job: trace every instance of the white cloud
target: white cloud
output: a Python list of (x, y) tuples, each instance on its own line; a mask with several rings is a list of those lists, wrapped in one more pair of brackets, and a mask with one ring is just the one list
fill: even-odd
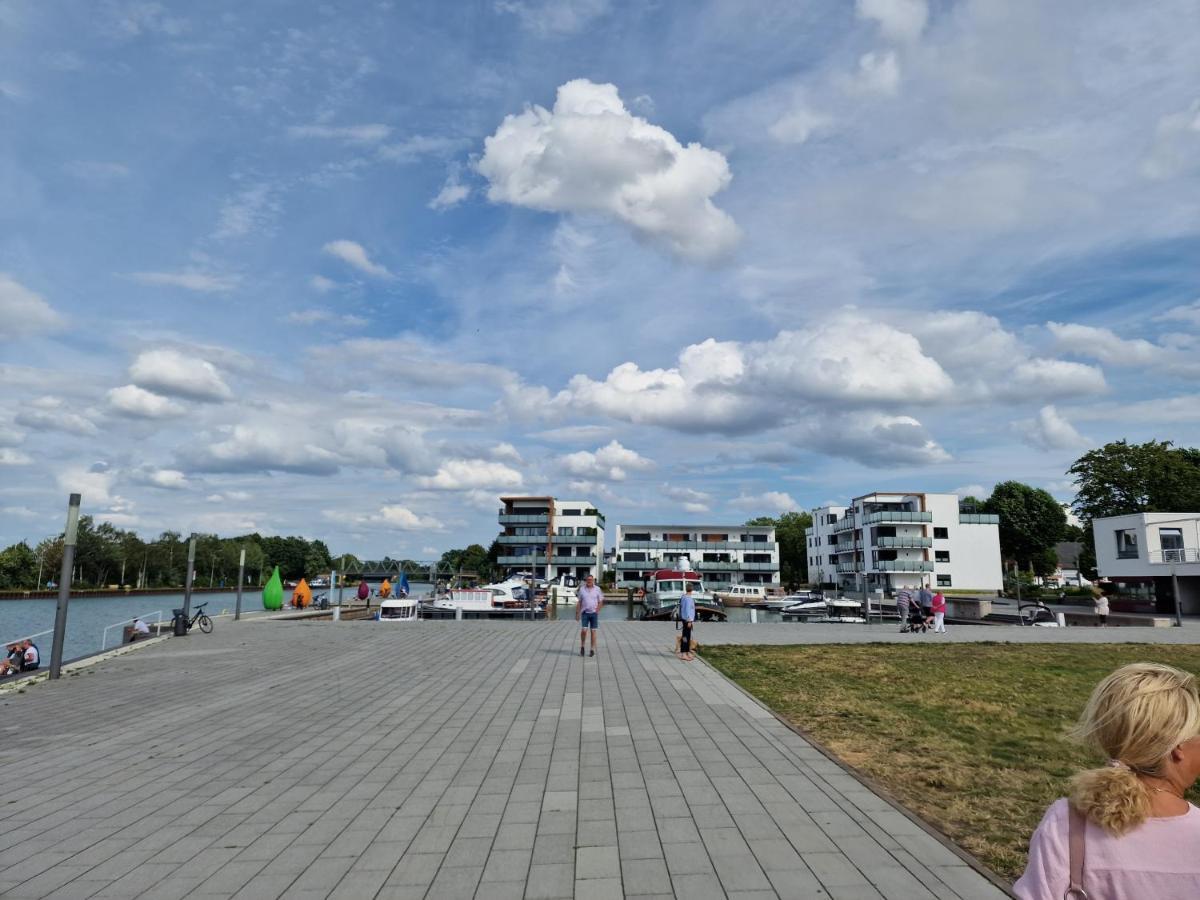
[(124, 500), (109, 493), (116, 474), (108, 470), (87, 469), (82, 467), (70, 467), (59, 474), (56, 479), (59, 487), (65, 493), (80, 493), (84, 509), (95, 509), (113, 504), (124, 506)]
[(580, 451), (560, 457), (560, 463), (565, 471), (572, 475), (587, 479), (598, 479), (612, 481), (624, 481), (630, 471), (647, 471), (654, 468), (654, 462), (623, 446), (618, 441), (614, 440), (608, 444), (599, 448), (595, 452)]
[(351, 327), (360, 327), (366, 324), (366, 320), (358, 316), (337, 314), (327, 310), (319, 309), (296, 310), (288, 314), (284, 320), (290, 324), (303, 325), (313, 325), (325, 322), (337, 323)]
[(106, 184), (126, 179), (131, 174), (128, 167), (120, 163), (88, 160), (76, 160), (67, 163), (62, 167), (65, 173), (77, 179), (99, 185)]
[(929, 13), (926, 0), (857, 0), (856, 9), (858, 17), (876, 21), (885, 37), (898, 41), (912, 41), (918, 39), (925, 27)]
[(1151, 151), (1143, 163), (1142, 172), (1148, 179), (1165, 180), (1200, 169), (1200, 98), (1192, 103), (1188, 109), (1163, 116), (1157, 124), (1155, 138)]
[(459, 170), (455, 166), (449, 173), (440, 191), (428, 204), (428, 208), (440, 211), (452, 208), (465, 200), (471, 193), (470, 187), (461, 183)]
[(183, 415), (186, 411), (182, 405), (168, 398), (143, 389), (134, 384), (130, 384), (108, 390), (107, 395), (109, 406), (119, 414), (136, 418), (157, 419), (168, 418)]
[(206, 446), (189, 446), (181, 456), (197, 470), (213, 472), (290, 472), (309, 475), (331, 475), (338, 471), (343, 460), (338, 454), (317, 444), (305, 436), (269, 425), (237, 424), (224, 428), (225, 437)]
[(610, 8), (610, 0), (496, 0), (495, 7), (498, 12), (516, 15), (523, 28), (541, 36), (577, 34), (598, 18), (606, 14)]
[[(1165, 371), (1184, 376), (1200, 375), (1200, 364), (1191, 348), (1183, 348), (1162, 346), (1141, 338), (1125, 338), (1106, 328), (1069, 323), (1047, 322), (1047, 328), (1055, 337), (1060, 348), (1073, 355), (1093, 358), (1112, 366), (1131, 366)], [(1186, 321), (1188, 307), (1177, 307), (1158, 318), (1174, 315)]]
[(189, 482), (184, 472), (172, 469), (151, 469), (140, 471), (135, 477), (140, 482), (151, 486), (171, 490), (180, 490), (189, 486)]
[(1052, 359), (1030, 359), (1018, 364), (1011, 373), (1011, 381), (997, 388), (997, 394), (1008, 399), (1051, 398), (1102, 393), (1108, 389), (1103, 373), (1099, 368), (1079, 363)]
[(31, 457), (24, 453), (8, 447), (0, 447), (0, 466), (11, 466), (31, 464), (33, 461)]
[(311, 287), (319, 293), (327, 293), (337, 287), (337, 283), (331, 279), (320, 275), (315, 275), (310, 278), (309, 283)]
[(800, 510), (800, 506), (787, 492), (769, 491), (759, 494), (750, 495), (742, 494), (729, 501), (728, 505), (733, 508), (757, 513), (761, 515), (776, 514)]
[(60, 397), (44, 396), (38, 398), (19, 411), (14, 418), (14, 423), (39, 431), (52, 431), (85, 436), (95, 435), (97, 431), (96, 425), (89, 417), (70, 411)]
[(128, 277), (139, 283), (155, 286), (177, 287), (187, 290), (204, 293), (223, 293), (233, 291), (240, 282), (240, 277), (233, 275), (217, 275), (193, 271), (182, 272), (132, 272)]
[(929, 433), (919, 420), (911, 416), (867, 410), (850, 412), (824, 411), (806, 420), (796, 430), (799, 444), (830, 456), (852, 459), (864, 465), (879, 468), (935, 465), (949, 461), (951, 456)]
[(680, 506), (685, 512), (693, 514), (708, 513), (711, 509), (712, 495), (689, 487), (666, 484), (663, 484), (661, 488), (662, 495)]
[(422, 135), (414, 135), (402, 141), (379, 148), (378, 154), (381, 159), (401, 164), (410, 164), (429, 156), (444, 156), (457, 150), (464, 145), (464, 139), (452, 137), (434, 137)]
[(1176, 306), (1155, 317), (1155, 321), (1177, 321), (1186, 323), (1195, 327), (1200, 327), (1200, 299), (1189, 304)]
[(356, 269), (374, 277), (385, 278), (390, 277), (390, 273), (387, 268), (382, 265), (372, 262), (363, 246), (350, 240), (341, 239), (326, 243), (322, 249), (325, 253), (341, 260)]
[(272, 186), (268, 184), (256, 184), (244, 189), (225, 201), (219, 214), (217, 227), (213, 235), (214, 239), (223, 240), (242, 237), (252, 233), (264, 233), (270, 230), (272, 224), (280, 212), (280, 205)]
[(129, 368), (129, 375), (137, 386), (163, 394), (210, 402), (229, 400), (233, 394), (215, 366), (208, 360), (173, 349), (158, 349), (141, 352)]
[(385, 524), (401, 530), (439, 531), (443, 529), (440, 522), (432, 517), (418, 515), (406, 507), (398, 504), (380, 506), (378, 518)]
[(451, 490), (456, 491), (488, 488), (502, 490), (519, 488), (524, 483), (520, 472), (500, 462), (480, 460), (448, 460), (440, 465), (435, 475), (418, 478), (417, 483), (423, 487), (435, 490)]
[(949, 492), (956, 495), (960, 498), (971, 497), (981, 500), (985, 500), (992, 494), (992, 489), (980, 483), (971, 483), (954, 488)]
[(1036, 448), (1047, 451), (1079, 449), (1090, 444), (1089, 439), (1080, 434), (1071, 423), (1061, 416), (1053, 405), (1046, 405), (1040, 409), (1035, 418), (1015, 423), (1027, 442)]
[(0, 271), (0, 333), (12, 337), (22, 337), (60, 329), (64, 324), (63, 317), (56, 311), (38, 294), (24, 287), (8, 275)]
[(485, 140), (485, 151), (476, 168), (489, 180), (488, 199), (550, 212), (606, 214), (631, 227), (638, 236), (664, 246), (688, 260), (711, 261), (730, 253), (740, 237), (734, 219), (714, 205), (711, 198), (728, 185), (731, 176), (724, 155), (695, 143), (684, 146), (667, 131), (627, 112), (614, 85), (579, 79), (560, 86), (553, 111), (536, 105), (505, 119), (495, 133)]
[(848, 90), (892, 96), (897, 93), (901, 78), (899, 58), (894, 51), (881, 52), (883, 53), (869, 52), (860, 57), (856, 74), (845, 84)]
[(295, 138), (306, 138), (329, 139), (355, 144), (368, 144), (377, 143), (387, 138), (392, 130), (389, 126), (379, 123), (359, 124), (361, 125), (338, 126), (318, 125), (292, 126), (288, 128), (289, 136)]

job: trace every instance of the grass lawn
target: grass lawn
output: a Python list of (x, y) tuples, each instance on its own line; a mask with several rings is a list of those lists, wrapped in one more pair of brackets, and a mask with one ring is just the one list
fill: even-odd
[(1028, 839), (1048, 804), (1065, 793), (1067, 779), (1079, 769), (1100, 763), (1065, 737), (1096, 683), (1119, 665), (1137, 661), (1163, 662), (1200, 674), (1200, 646), (1092, 645), (934, 644), (918, 645), (724, 646), (704, 648), (703, 657), (846, 763), (878, 782), (898, 801), (927, 820), (1003, 876), (1015, 879), (1024, 869)]

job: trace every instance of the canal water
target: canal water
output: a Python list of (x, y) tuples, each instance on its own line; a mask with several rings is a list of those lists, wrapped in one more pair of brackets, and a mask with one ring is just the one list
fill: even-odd
[[(183, 607), (183, 593), (146, 596), (92, 596), (72, 598), (69, 607), (64, 659), (70, 660), (119, 645), (122, 638), (122, 626), (135, 616), (152, 623), (161, 616), (163, 622), (170, 621), (173, 609)], [(57, 600), (52, 598), (0, 599), (0, 641), (6, 643), (32, 635), (48, 661), (53, 635), (39, 633), (53, 631)], [(224, 612), (232, 615), (236, 602), (236, 591), (193, 594), (192, 609), (205, 603), (208, 614), (214, 618), (217, 629), (230, 620), (215, 617)], [(259, 614), (263, 612), (260, 588), (243, 591), (243, 613)], [(609, 600), (601, 611), (602, 620), (625, 619), (627, 610), (625, 602)], [(750, 622), (750, 610), (745, 608), (728, 608), (729, 622)], [(781, 622), (779, 613), (758, 610), (758, 622)], [(558, 609), (559, 620), (574, 618), (574, 606), (564, 605)], [(425, 593), (430, 585), (414, 582), (411, 587), (415, 597)], [(344, 598), (348, 602), (353, 595), (352, 589), (345, 589)], [(641, 614), (641, 607), (635, 604), (635, 617)], [(336, 598), (336, 590), (329, 592), (331, 599)], [(322, 588), (313, 594), (327, 593)]]

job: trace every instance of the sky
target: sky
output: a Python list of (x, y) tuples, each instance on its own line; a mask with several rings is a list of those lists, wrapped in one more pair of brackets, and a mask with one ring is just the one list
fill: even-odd
[(592, 501), (609, 522), (734, 523), (887, 489), (985, 493), (1012, 478), (1072, 499), (1067, 467), (1086, 450), (1112, 440), (1200, 442), (1200, 0), (856, 0), (325, 2), (0, 1), (0, 546), (61, 532), (68, 492), (81, 492), (84, 512), (150, 538), (162, 531), (301, 534), (363, 557), (420, 557), (495, 537), (499, 496), (529, 493)]

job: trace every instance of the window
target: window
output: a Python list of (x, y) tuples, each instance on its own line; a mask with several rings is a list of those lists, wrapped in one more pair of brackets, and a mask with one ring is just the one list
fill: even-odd
[(828, 514), (826, 517), (826, 524), (830, 525), (835, 524), (838, 520), (837, 514)]
[(935, 527), (933, 530), (933, 537), (936, 539), (948, 539), (948, 527)]
[(938, 587), (948, 587), (952, 586), (951, 581), (951, 576), (947, 574), (938, 574), (936, 577)]
[(578, 516), (582, 515), (582, 511), (579, 509), (564, 509), (559, 512), (559, 515), (564, 516)]
[(690, 540), (690, 535), (687, 533), (679, 533), (665, 532), (663, 535), (663, 541), (686, 542)]
[(1137, 535), (1136, 531), (1129, 529), (1115, 531), (1117, 547), (1117, 557), (1123, 559), (1135, 559), (1139, 557)]
[(558, 529), (558, 534), (561, 536), (573, 536), (576, 530), (572, 527), (566, 526), (560, 526)]
[(935, 561), (938, 562), (946, 563), (950, 562), (950, 555), (949, 551), (936, 550), (935, 553)]
[(701, 541), (706, 542), (723, 542), (728, 541), (728, 534), (704, 533), (700, 536)]
[(830, 554), (828, 558), (828, 562), (830, 565), (834, 565), (836, 561), (836, 559), (835, 555)]
[(767, 563), (771, 562), (771, 554), (763, 553), (743, 553), (743, 562)]
[(633, 562), (631, 561), (643, 562), (647, 560), (647, 554), (643, 552), (625, 552), (623, 555), (623, 560)]
[(624, 536), (624, 541), (650, 541), (651, 537), (649, 532), (641, 533), (628, 532)]
[(1185, 561), (1183, 537), (1181, 528), (1159, 528), (1160, 546), (1162, 550), (1162, 557), (1164, 562), (1181, 562)]

